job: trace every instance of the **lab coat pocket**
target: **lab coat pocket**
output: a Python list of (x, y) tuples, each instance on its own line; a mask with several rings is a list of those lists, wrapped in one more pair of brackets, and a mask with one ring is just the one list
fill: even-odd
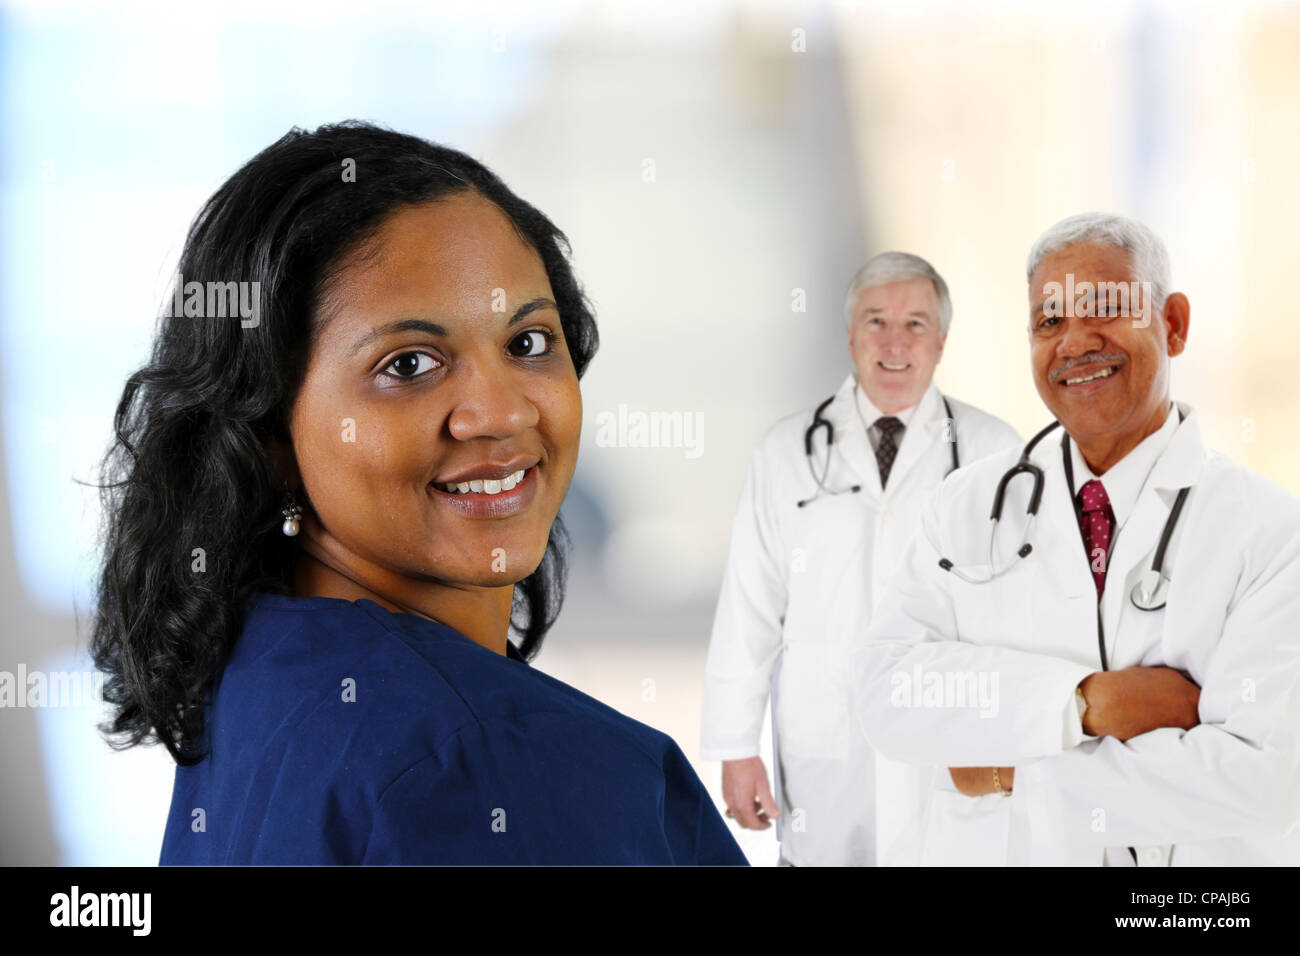
[(1023, 560), (1009, 567), (998, 566), (1001, 573), (989, 580), (994, 566), (979, 563), (961, 569), (980, 584), (958, 579), (952, 589), (959, 639), (971, 643), (1013, 647), (1026, 650), (1032, 641), (1029, 617), (1032, 597), (1036, 583), (1036, 569)]
[(958, 630), (957, 637), (961, 640), (976, 643), (994, 643), (994, 627), (998, 618), (995, 591), (997, 587), (996, 579), (988, 581), (991, 575), (991, 566), (987, 564), (973, 564), (961, 567), (963, 573), (981, 582), (976, 584), (956, 577), (952, 586), (952, 592)]
[(848, 688), (845, 678), (846, 651), (841, 645), (806, 641), (789, 641), (784, 648), (780, 669), (777, 708), (781, 753), (793, 757), (831, 759), (844, 759), (847, 755), (849, 720)]
[[(922, 848), (922, 866), (1006, 866), (1011, 824), (1011, 800), (996, 793), (972, 798), (953, 790), (935, 789), (931, 793)], [(947, 773), (946, 769), (936, 769), (936, 773)]]

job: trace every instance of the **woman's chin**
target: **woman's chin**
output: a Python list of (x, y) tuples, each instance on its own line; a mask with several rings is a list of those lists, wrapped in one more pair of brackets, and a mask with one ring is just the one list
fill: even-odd
[(483, 553), (486, 557), (481, 560), (473, 556), (465, 556), (449, 567), (446, 553), (430, 557), (428, 577), (441, 583), (471, 587), (492, 588), (514, 585), (535, 572), (542, 562), (546, 549), (544, 540), (541, 547), (531, 546), (520, 548), (503, 545), (485, 547)]

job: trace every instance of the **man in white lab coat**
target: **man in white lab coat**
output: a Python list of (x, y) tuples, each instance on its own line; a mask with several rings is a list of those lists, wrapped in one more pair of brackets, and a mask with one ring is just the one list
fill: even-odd
[(1030, 361), (1038, 393), (1063, 428), (1043, 435), (1027, 458), (1043, 477), (1037, 520), (1026, 522), (1036, 481), (1029, 469), (1009, 480), (995, 533), (988, 520), (999, 482), (1021, 453), (1003, 452), (961, 471), (926, 502), (919, 528), (878, 610), (858, 661), (858, 707), (866, 735), (884, 753), (899, 760), (952, 769), (936, 774), (922, 847), (926, 863), (1001, 865), (1195, 865), (1300, 864), (1300, 501), (1279, 486), (1205, 447), (1196, 409), (1170, 399), (1170, 364), (1188, 342), (1190, 307), (1186, 295), (1169, 291), (1168, 260), (1161, 240), (1141, 223), (1114, 215), (1086, 214), (1058, 222), (1035, 243), (1028, 260)]
[[(776, 820), (781, 862), (793, 865), (869, 865), (916, 862), (920, 820), (930, 772), (880, 761), (852, 727), (850, 662), (871, 618), (872, 598), (886, 582), (914, 527), (920, 502), (954, 467), (954, 451), (962, 466), (1003, 448), (1020, 446), (1019, 436), (1001, 420), (940, 393), (931, 380), (942, 354), (952, 312), (946, 283), (924, 259), (895, 251), (873, 258), (855, 275), (845, 299), (846, 338), (855, 370), (824, 403), (775, 423), (754, 452), (744, 481), (709, 648), (702, 720), (702, 757), (722, 761), (723, 791), (729, 815), (745, 828), (766, 829)], [(773, 690), (775, 799), (758, 749), (770, 686)]]

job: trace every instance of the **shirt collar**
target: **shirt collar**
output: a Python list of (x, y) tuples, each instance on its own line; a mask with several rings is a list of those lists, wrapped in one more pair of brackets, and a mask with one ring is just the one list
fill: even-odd
[[(862, 416), (868, 427), (874, 426), (877, 420), (885, 414), (874, 405), (859, 382), (854, 390), (855, 398)], [(935, 387), (932, 381), (920, 401), (900, 411), (892, 413), (902, 424), (905, 428), (909, 426), (918, 409), (930, 392)]]
[[(1105, 473), (1100, 479), (1115, 515), (1117, 526), (1123, 526), (1134, 507), (1140, 492), (1157, 461), (1166, 449), (1179, 426), (1178, 405), (1171, 402), (1171, 408), (1162, 426), (1143, 440)], [(1087, 465), (1075, 442), (1071, 438), (1070, 442), (1075, 484), (1076, 497), (1085, 482), (1098, 478)]]

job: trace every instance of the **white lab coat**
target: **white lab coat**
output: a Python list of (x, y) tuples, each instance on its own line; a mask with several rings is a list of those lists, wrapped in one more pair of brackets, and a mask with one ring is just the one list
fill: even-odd
[[(969, 573), (987, 571), (989, 517), (996, 484), (1019, 452), (1000, 453), (954, 475), (926, 502), (919, 530), (878, 610), (856, 666), (861, 727), (875, 746), (894, 759), (934, 766), (1015, 766), (1013, 795), (962, 796), (946, 772), (935, 772), (922, 857), (929, 864), (1132, 865), (1131, 846), (1140, 865), (1300, 864), (1300, 502), (1283, 488), (1203, 446), (1198, 415), (1182, 402), (1186, 416), (1151, 470), (1126, 523), (1113, 538), (1100, 610), (1111, 669), (1164, 665), (1184, 671), (1200, 686), (1199, 725), (1190, 731), (1164, 727), (1122, 742), (1112, 737), (1079, 739), (1073, 688), (1099, 666), (1096, 591), (1064, 475), (1059, 428), (1040, 442), (1032, 457), (1045, 471), (1045, 487), (1029, 555), (991, 583), (969, 584), (937, 566), (942, 555)], [(1149, 613), (1133, 606), (1129, 593), (1150, 563), (1178, 488), (1191, 487), (1164, 561), (1171, 582), (1165, 608)], [(1011, 483), (996, 541), (995, 561), (1005, 564), (1020, 542), (1032, 480), (1020, 476)], [(997, 679), (996, 708), (960, 707), (956, 687), (968, 674)], [(909, 688), (935, 679), (954, 682), (951, 696), (918, 701)]]
[[(877, 770), (875, 756), (852, 726), (851, 651), (863, 641), (874, 595), (885, 585), (914, 528), (921, 503), (952, 465), (946, 414), (938, 388), (930, 384), (904, 433), (883, 495), (875, 455), (854, 402), (856, 378), (850, 373), (823, 414), (836, 430), (827, 488), (839, 490), (858, 483), (861, 492), (822, 496), (801, 509), (796, 503), (818, 493), (804, 453), (804, 435), (812, 420), (812, 409), (784, 418), (770, 429), (752, 455), (742, 489), (708, 652), (703, 704), (701, 756), (710, 761), (758, 756), (763, 717), (775, 671), (772, 785), (782, 816), (776, 826), (784, 857), (796, 865), (871, 865), (877, 862), (876, 837), (881, 836), (881, 863), (915, 862), (929, 772), (891, 762)], [(951, 398), (961, 466), (1003, 448), (1021, 446), (1019, 436), (1005, 422)], [(819, 475), (825, 463), (825, 429), (815, 439), (813, 461)], [(878, 808), (873, 791), (878, 777), (892, 797)]]

